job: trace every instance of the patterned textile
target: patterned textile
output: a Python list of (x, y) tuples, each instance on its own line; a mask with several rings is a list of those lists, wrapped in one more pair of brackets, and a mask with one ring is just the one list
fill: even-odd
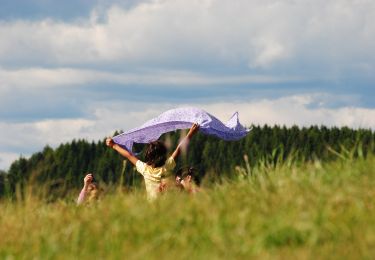
[(225, 124), (213, 116), (201, 109), (190, 107), (186, 108), (179, 108), (166, 111), (157, 117), (136, 128), (129, 131), (113, 137), (113, 141), (121, 146), (131, 152), (134, 143), (148, 143), (157, 140), (162, 134), (181, 129), (189, 129), (193, 123), (198, 123), (200, 127), (199, 131), (204, 134), (213, 135), (224, 140), (238, 140), (246, 136), (250, 129), (247, 129), (240, 124), (237, 112), (231, 117), (229, 121)]

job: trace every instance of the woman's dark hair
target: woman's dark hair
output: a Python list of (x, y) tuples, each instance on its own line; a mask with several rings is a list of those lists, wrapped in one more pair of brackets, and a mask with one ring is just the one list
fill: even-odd
[(167, 157), (167, 149), (165, 145), (161, 142), (159, 141), (155, 141), (148, 144), (145, 154), (145, 158), (146, 164), (156, 168), (156, 167), (160, 167), (164, 165), (166, 161)]
[(194, 167), (186, 166), (188, 167), (183, 167), (181, 168), (175, 173), (175, 177), (180, 177), (182, 179), (186, 178), (189, 174), (190, 175), (192, 179), (195, 183), (195, 184), (199, 185), (200, 184), (200, 180), (199, 180), (197, 171)]

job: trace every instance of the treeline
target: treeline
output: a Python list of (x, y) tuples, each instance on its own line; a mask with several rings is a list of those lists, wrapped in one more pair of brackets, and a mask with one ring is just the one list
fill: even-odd
[[(296, 126), (290, 128), (276, 126), (272, 127), (266, 126), (253, 126), (247, 137), (237, 141), (224, 141), (212, 136), (208, 136), (198, 133), (191, 142), (187, 153), (178, 160), (178, 167), (190, 165), (197, 169), (201, 177), (215, 178), (233, 173), (234, 169), (237, 165), (243, 165), (244, 155), (247, 155), (251, 166), (255, 166), (260, 163), (272, 164), (289, 159), (299, 162), (303, 162), (315, 160), (327, 161), (336, 159), (340, 157), (348, 157), (365, 156), (370, 153), (375, 153), (375, 133), (368, 129), (332, 128), (314, 126), (307, 128), (300, 128)], [(48, 184), (52, 191), (57, 190), (65, 192), (72, 189), (81, 187), (83, 178), (87, 172), (92, 172), (99, 181), (108, 184), (120, 183), (126, 187), (131, 187), (140, 183), (141, 179), (130, 164), (124, 164), (120, 155), (105, 146), (104, 140), (97, 142), (88, 142), (84, 140), (74, 140), (53, 149), (47, 145), (41, 152), (33, 154), (29, 159), (21, 158), (12, 163), (7, 173), (0, 171), (0, 196), (6, 193), (14, 194), (18, 186), (22, 189), (25, 183)], [(184, 132), (180, 131), (161, 136), (171, 151), (175, 148)], [(141, 152), (145, 145), (135, 145), (136, 151)]]

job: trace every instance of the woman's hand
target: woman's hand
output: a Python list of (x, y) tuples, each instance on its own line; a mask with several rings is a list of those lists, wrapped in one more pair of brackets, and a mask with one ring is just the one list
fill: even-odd
[(90, 184), (91, 184), (93, 179), (93, 175), (91, 174), (87, 174), (84, 178), (84, 186), (86, 187)]
[(188, 137), (192, 137), (199, 129), (199, 125), (196, 123), (194, 123), (190, 129), (188, 135)]

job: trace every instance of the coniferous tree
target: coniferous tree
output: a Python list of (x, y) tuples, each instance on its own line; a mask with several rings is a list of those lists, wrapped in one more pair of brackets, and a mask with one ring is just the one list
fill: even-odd
[[(236, 165), (243, 165), (244, 155), (247, 155), (251, 166), (256, 166), (260, 161), (267, 162), (273, 165), (292, 156), (294, 160), (304, 162), (318, 159), (324, 161), (338, 159), (336, 152), (350, 152), (351, 156), (365, 156), (375, 153), (375, 133), (369, 129), (361, 129), (355, 130), (345, 127), (339, 128), (335, 127), (315, 126), (301, 128), (294, 126), (288, 128), (284, 126), (259, 126), (253, 125), (249, 134), (244, 138), (238, 141), (224, 141), (212, 136), (208, 136), (198, 133), (192, 140), (189, 146), (186, 158), (179, 158), (177, 167), (190, 165), (196, 168), (201, 176), (208, 174), (211, 180), (232, 172)], [(21, 186), (31, 180), (40, 183), (46, 183), (50, 182), (56, 187), (67, 189), (78, 188), (82, 185), (82, 179), (86, 173), (91, 172), (97, 179), (106, 183), (117, 183), (123, 171), (123, 158), (112, 150), (106, 147), (103, 139), (98, 142), (88, 142), (84, 140), (73, 140), (69, 143), (62, 144), (54, 149), (47, 146), (40, 152), (33, 154), (29, 159), (21, 158), (12, 163), (5, 177), (0, 173), (0, 187), (3, 191), (4, 183), (8, 183), (10, 192), (14, 193), (17, 185)], [(127, 163), (124, 171), (125, 179), (124, 185), (138, 185), (141, 179), (139, 175), (135, 173), (133, 164)], [(170, 144), (170, 153), (176, 147), (181, 138), (180, 132), (173, 132), (160, 137)], [(138, 152), (143, 150), (146, 145), (135, 145), (134, 149)]]

